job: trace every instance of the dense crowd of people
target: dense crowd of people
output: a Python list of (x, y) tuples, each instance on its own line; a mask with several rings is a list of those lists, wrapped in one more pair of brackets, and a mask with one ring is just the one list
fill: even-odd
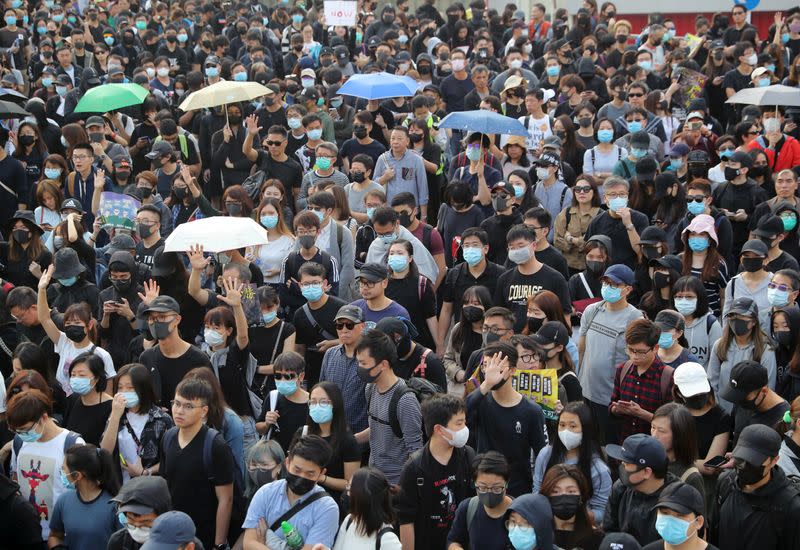
[[(328, 25), (322, 0), (264, 3), (7, 0), (0, 29), (0, 311), (0, 547), (17, 549), (472, 550), (630, 549), (703, 550), (800, 549), (800, 194), (800, 7), (777, 13), (768, 29), (753, 27), (744, 5), (696, 21), (679, 36), (675, 21), (656, 12), (638, 29), (609, 2), (583, 1), (579, 10), (489, 9), (484, 0), (452, 4), (358, 1), (353, 25)], [(375, 99), (340, 93), (353, 74), (394, 74), (416, 84), (413, 95)], [(259, 83), (264, 96), (202, 109), (180, 109), (188, 96), (225, 81)], [(513, 119), (524, 136), (444, 128), (441, 120), (451, 113), (483, 110)], [(140, 103), (87, 112), (88, 100), (114, 82), (144, 95)], [(165, 246), (171, 234), (189, 234), (199, 219), (216, 227), (224, 249), (199, 239), (186, 249)], [(779, 105), (737, 103), (741, 90), (778, 85)], [(231, 217), (254, 228), (261, 244), (237, 248)]]

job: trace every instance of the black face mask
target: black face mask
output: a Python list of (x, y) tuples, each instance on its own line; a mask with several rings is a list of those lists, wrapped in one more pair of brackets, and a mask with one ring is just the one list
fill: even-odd
[(760, 481), (765, 477), (764, 468), (762, 465), (754, 465), (745, 461), (737, 462), (735, 467), (737, 474), (737, 478), (740, 486), (748, 485), (752, 485)]
[(137, 187), (137, 189), (140, 194), (142, 198), (148, 198), (152, 195), (153, 191), (153, 189), (148, 187)]
[(366, 127), (362, 126), (357, 126), (359, 127), (354, 127), (354, 131), (353, 132), (354, 136), (358, 139), (363, 139), (367, 137), (368, 133)]
[(23, 244), (28, 243), (31, 239), (31, 234), (29, 230), (25, 229), (14, 229), (12, 232), (13, 237), (18, 243)]
[(767, 177), (769, 174), (767, 166), (756, 166), (751, 168), (750, 173), (753, 177)]
[(274, 480), (274, 476), (272, 470), (268, 469), (260, 468), (254, 468), (256, 469), (249, 470), (248, 473), (252, 482), (259, 487), (268, 484)]
[(653, 276), (653, 281), (654, 287), (658, 290), (669, 286), (670, 282), (670, 278), (669, 274), (664, 273), (660, 272), (655, 272)]
[(647, 260), (655, 259), (661, 257), (661, 254), (658, 247), (652, 246), (642, 246), (642, 253)]
[(154, 339), (159, 340), (164, 340), (170, 335), (172, 331), (170, 328), (170, 322), (161, 322), (157, 321), (149, 325), (149, 330), (151, 335)]
[(351, 171), (350, 174), (350, 180), (356, 183), (360, 183), (364, 181), (365, 179), (365, 173), (358, 171)]
[(596, 276), (604, 272), (605, 266), (605, 262), (597, 261), (590, 261), (586, 261), (587, 268), (589, 272)]
[(731, 167), (725, 167), (724, 172), (724, 176), (727, 181), (731, 181), (738, 177), (740, 172), (740, 169), (736, 169)]
[(502, 503), (505, 496), (505, 492), (497, 494), (490, 492), (484, 493), (478, 493), (479, 503), (488, 508), (493, 508), (497, 506)]
[(25, 135), (26, 136), (21, 136), (19, 137), (19, 141), (21, 145), (26, 146), (32, 145), (35, 141), (35, 136)]
[(407, 356), (410, 352), (412, 343), (411, 339), (409, 335), (405, 335), (396, 342), (396, 346), (398, 357), (403, 357)]
[(744, 399), (737, 405), (743, 409), (751, 411), (756, 411), (759, 405), (763, 402), (765, 397), (761, 398), (759, 402), (759, 397), (761, 397), (761, 393), (759, 392), (754, 399)]
[(227, 212), (229, 216), (236, 217), (241, 216), (242, 212), (242, 206), (238, 204), (228, 204), (225, 206)]
[(616, 38), (616, 42), (620, 44), (625, 44), (627, 41), (628, 40), (628, 36), (626, 35), (617, 35)]
[(148, 225), (142, 224), (138, 224), (137, 227), (137, 231), (139, 235), (142, 239), (145, 239), (149, 237), (152, 233), (152, 227)]
[(763, 268), (763, 258), (759, 258), (742, 258), (741, 263), (742, 269), (747, 272), (753, 273), (758, 271)]
[(131, 287), (132, 283), (132, 279), (127, 279), (125, 280), (111, 280), (112, 284), (117, 291), (121, 294), (126, 293)]
[(639, 482), (635, 483), (631, 482), (630, 477), (633, 474), (639, 471), (629, 472), (625, 469), (623, 464), (619, 464), (619, 478), (622, 483), (627, 487), (633, 489), (642, 483), (643, 480)]
[(750, 330), (749, 324), (750, 320), (740, 319), (733, 319), (729, 322), (731, 328), (735, 335), (739, 336), (743, 336), (747, 334)]
[(402, 226), (408, 228), (412, 223), (412, 216), (407, 213), (404, 212), (399, 214), (399, 220)]
[(483, 319), (484, 314), (484, 310), (476, 306), (471, 305), (467, 305), (462, 308), (462, 317), (466, 322), (473, 323)]
[(697, 410), (701, 409), (707, 404), (708, 400), (708, 394), (702, 394), (696, 395), (689, 397), (682, 397), (683, 400), (686, 407), (690, 409)]
[(528, 334), (535, 334), (543, 324), (547, 318), (527, 317)]
[(309, 250), (314, 247), (316, 236), (308, 235), (301, 235), (303, 236), (298, 236), (297, 240), (300, 247), (304, 249)]
[(77, 326), (73, 325), (71, 326), (65, 326), (64, 331), (65, 335), (72, 341), (78, 343), (82, 341), (86, 336), (86, 329), (82, 326)]
[(229, 115), (228, 120), (229, 118), (229, 124), (232, 126), (236, 126), (240, 124), (242, 120), (242, 117), (240, 116)]
[(569, 495), (565, 494), (561, 495), (548, 497), (554, 516), (565, 521), (575, 516), (581, 504), (581, 495)]
[(428, 75), (432, 72), (430, 66), (426, 65), (419, 65), (417, 68), (418, 73), (421, 75)]
[(302, 496), (306, 494), (312, 490), (316, 484), (315, 480), (310, 480), (287, 471), (285, 475), (288, 489), (292, 491), (295, 495)]
[(416, 144), (417, 143), (421, 142), (423, 140), (423, 136), (422, 134), (414, 133), (409, 133), (409, 138), (411, 142)]
[(176, 198), (180, 201), (182, 201), (187, 195), (187, 191), (189, 191), (185, 188), (173, 188), (173, 193)]
[(779, 331), (773, 333), (773, 337), (778, 343), (778, 344), (786, 349), (792, 349), (793, 339), (791, 331)]

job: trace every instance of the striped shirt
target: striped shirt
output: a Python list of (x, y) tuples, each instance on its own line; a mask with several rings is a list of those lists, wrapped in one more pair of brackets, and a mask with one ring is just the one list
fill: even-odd
[(365, 391), (367, 397), (370, 433), (370, 452), (369, 465), (383, 471), (390, 484), (398, 484), (403, 466), (412, 453), (422, 447), (422, 420), (419, 402), (412, 393), (407, 393), (400, 398), (397, 407), (397, 417), (404, 437), (399, 438), (394, 434), (389, 423), (389, 405), (393, 394), (407, 385), (401, 378), (385, 393), (380, 393), (374, 384), (367, 385)]

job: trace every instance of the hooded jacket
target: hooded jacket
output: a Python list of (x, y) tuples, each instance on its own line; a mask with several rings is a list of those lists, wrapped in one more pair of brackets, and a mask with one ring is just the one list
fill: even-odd
[(123, 264), (123, 269), (131, 273), (131, 284), (126, 291), (120, 293), (113, 285), (99, 292), (97, 309), (100, 313), (98, 320), (98, 326), (102, 347), (109, 351), (115, 365), (124, 365), (137, 358), (130, 356), (130, 343), (135, 337), (136, 333), (127, 319), (115, 313), (110, 314), (108, 328), (103, 327), (103, 304), (109, 301), (120, 302), (123, 297), (127, 301), (134, 316), (141, 301), (137, 293), (144, 292), (137, 278), (138, 268), (134, 258), (129, 252), (121, 251), (112, 255), (112, 260), (109, 264)]
[(772, 321), (777, 313), (784, 313), (787, 319), (790, 334), (793, 335), (792, 342), (788, 348), (776, 341), (775, 356), (776, 354), (777, 376), (776, 391), (785, 399), (790, 403), (796, 396), (800, 395), (800, 373), (794, 373), (790, 371), (789, 367), (798, 339), (798, 334), (800, 334), (800, 308), (796, 305), (792, 305), (779, 308), (770, 313), (770, 327), (772, 327)]
[(772, 468), (771, 479), (763, 486), (750, 493), (744, 493), (738, 484), (735, 470), (729, 470), (722, 474), (717, 483), (718, 494), (715, 513), (716, 520), (712, 522), (709, 541), (726, 550), (795, 550), (800, 549), (800, 496), (798, 487), (786, 477), (784, 470), (779, 465)]
[(697, 357), (699, 363), (706, 367), (708, 363), (714, 343), (721, 337), (722, 331), (721, 325), (711, 312), (707, 312), (705, 315), (695, 318), (691, 323), (686, 325), (684, 334), (689, 345), (688, 348), (691, 353)]
[[(390, 3), (385, 3), (381, 10), (380, 17), (376, 18), (374, 22), (370, 24), (365, 33), (364, 42), (365, 43), (373, 36), (377, 36), (382, 39), (385, 32), (391, 29), (397, 30), (398, 28), (396, 24), (396, 14), (395, 7)], [(395, 15), (395, 19), (391, 24), (387, 25), (383, 22), (383, 16), (390, 11)]]
[(0, 548), (13, 548), (17, 550), (44, 550), (47, 546), (42, 540), (41, 528), (38, 515), (30, 504), (19, 492), (19, 485), (4, 475), (0, 475)]
[(795, 443), (791, 437), (792, 433), (790, 432), (785, 435), (780, 448), (778, 465), (787, 475), (794, 476), (800, 476), (800, 447)]
[(632, 534), (643, 546), (661, 538), (655, 528), (656, 512), (654, 508), (662, 491), (669, 485), (680, 480), (671, 473), (667, 473), (662, 487), (651, 494), (646, 494), (626, 486), (619, 479), (614, 483), (603, 520), (603, 531), (608, 532), (624, 532)]
[(518, 513), (533, 527), (536, 534), (536, 550), (557, 550), (558, 548), (553, 544), (554, 538), (553, 515), (549, 501), (546, 497), (540, 494), (524, 494), (513, 500), (506, 512), (507, 518), (512, 511)]

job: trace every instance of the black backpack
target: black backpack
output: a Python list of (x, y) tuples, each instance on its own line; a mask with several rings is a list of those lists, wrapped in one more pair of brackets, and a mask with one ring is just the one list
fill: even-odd
[[(413, 376), (406, 381), (405, 387), (396, 390), (392, 395), (389, 405), (389, 424), (393, 433), (397, 438), (402, 439), (403, 435), (397, 411), (400, 399), (407, 393), (412, 393), (420, 404), (432, 396), (438, 393), (442, 393), (440, 388), (435, 384), (424, 378)], [(368, 415), (371, 402), (375, 389), (374, 384), (371, 384), (367, 399), (367, 403)], [(422, 439), (424, 443), (427, 439), (425, 432), (423, 427)], [(371, 417), (377, 421), (382, 422), (379, 418)]]

